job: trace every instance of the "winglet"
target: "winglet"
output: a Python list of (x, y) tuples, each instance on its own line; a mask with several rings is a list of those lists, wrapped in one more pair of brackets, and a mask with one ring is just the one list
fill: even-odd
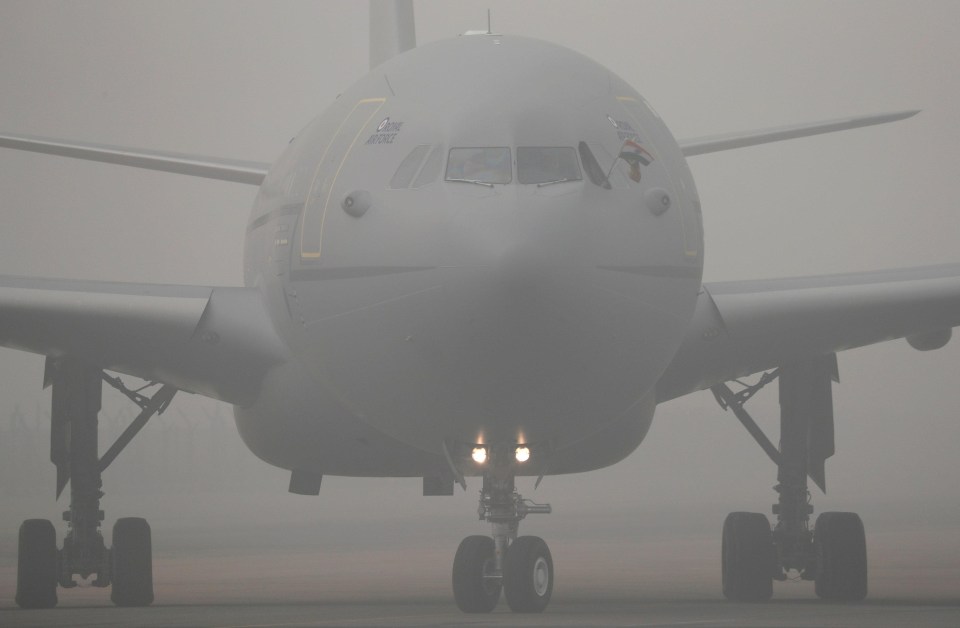
[(751, 131), (702, 137), (689, 140), (681, 140), (679, 144), (685, 157), (784, 140), (791, 139), (902, 120), (916, 115), (921, 110), (902, 111), (854, 117)]

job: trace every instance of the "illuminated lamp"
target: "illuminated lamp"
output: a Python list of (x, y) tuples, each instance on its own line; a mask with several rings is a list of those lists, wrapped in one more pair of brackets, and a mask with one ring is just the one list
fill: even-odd
[(486, 447), (481, 446), (477, 446), (472, 449), (471, 456), (474, 461), (479, 464), (484, 464), (487, 459), (487, 451)]
[(530, 456), (530, 449), (526, 446), (522, 445), (515, 448), (515, 458), (518, 462), (523, 463), (529, 460)]

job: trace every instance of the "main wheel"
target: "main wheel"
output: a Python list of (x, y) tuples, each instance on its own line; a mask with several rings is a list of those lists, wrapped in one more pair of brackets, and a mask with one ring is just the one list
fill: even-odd
[(454, 561), (452, 578), (455, 601), (459, 609), (466, 613), (488, 613), (495, 608), (499, 600), (502, 587), (500, 579), (489, 577), (493, 574), (495, 545), (492, 538), (478, 535), (465, 538), (459, 545)]
[(817, 574), (815, 580), (815, 592), (822, 599), (837, 601), (858, 601), (864, 599), (867, 593), (867, 561), (865, 535), (863, 523), (858, 514), (843, 512), (826, 512), (819, 515), (816, 521), (814, 535), (814, 543), (817, 559)]
[(112, 585), (111, 600), (118, 606), (136, 607), (149, 605), (154, 601), (152, 570), (152, 553), (151, 530), (146, 520), (141, 518), (121, 518), (116, 521), (113, 528), (112, 565)]
[(770, 599), (772, 595), (772, 582), (776, 556), (770, 526), (765, 515), (757, 513), (735, 512), (728, 515), (723, 526), (722, 549), (722, 587), (724, 596), (729, 600), (740, 601), (762, 601)]
[(546, 544), (541, 538), (533, 536), (523, 536), (516, 539), (508, 548), (504, 563), (503, 585), (507, 601), (512, 611), (528, 613), (542, 612), (546, 607), (552, 595), (554, 574), (552, 557)]
[(57, 604), (58, 554), (56, 543), (56, 533), (53, 525), (49, 520), (39, 519), (31, 519), (23, 522), (19, 530), (18, 560), (16, 602), (22, 608), (52, 608)]

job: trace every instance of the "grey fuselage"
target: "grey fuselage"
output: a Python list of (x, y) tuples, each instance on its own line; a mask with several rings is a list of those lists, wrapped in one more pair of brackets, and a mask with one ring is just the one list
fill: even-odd
[[(693, 313), (702, 274), (703, 244), (700, 204), (691, 174), (672, 134), (636, 91), (604, 67), (569, 49), (522, 37), (479, 34), (419, 47), (388, 61), (357, 82), (297, 136), (270, 171), (255, 202), (245, 247), (245, 283), (260, 289), (276, 329), (290, 349), (292, 359), (268, 373), (256, 403), (236, 410), (237, 422), (245, 442), (258, 456), (277, 466), (335, 475), (388, 476), (436, 475), (450, 471), (444, 449), (466, 475), (480, 472), (462, 453), (473, 444), (529, 444), (533, 457), (517, 474), (561, 473), (594, 469), (617, 462), (637, 447), (648, 429), (655, 408), (654, 386), (676, 352)], [(510, 148), (510, 182), (490, 184), (446, 180), (467, 177), (447, 169), (451, 148)], [(567, 147), (575, 150), (580, 179), (526, 183), (518, 172), (518, 148)], [(640, 144), (646, 163), (617, 156)], [(597, 180), (597, 165), (603, 176), (612, 168), (608, 186)]]

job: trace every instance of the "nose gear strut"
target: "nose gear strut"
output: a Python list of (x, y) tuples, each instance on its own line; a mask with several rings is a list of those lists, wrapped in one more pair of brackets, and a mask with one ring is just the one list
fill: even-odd
[(519, 523), (529, 514), (548, 514), (553, 510), (549, 504), (539, 504), (522, 497), (515, 488), (515, 474), (510, 468), (493, 466), (483, 477), (478, 510), (479, 520), (491, 523), (492, 537), (472, 536), (465, 538), (459, 547), (454, 561), (453, 578), (454, 597), (460, 610), (467, 613), (488, 613), (496, 606), (502, 589), (513, 612), (539, 612), (545, 609), (552, 594), (553, 582), (553, 561), (546, 543), (537, 536), (518, 536)]
[(513, 475), (501, 479), (491, 474), (484, 476), (478, 511), (479, 520), (491, 522), (493, 540), (495, 545), (494, 565), (495, 573), (502, 576), (504, 560), (509, 544), (517, 539), (519, 524), (528, 514), (549, 514), (553, 511), (549, 504), (538, 504), (528, 499), (524, 499), (516, 490)]

